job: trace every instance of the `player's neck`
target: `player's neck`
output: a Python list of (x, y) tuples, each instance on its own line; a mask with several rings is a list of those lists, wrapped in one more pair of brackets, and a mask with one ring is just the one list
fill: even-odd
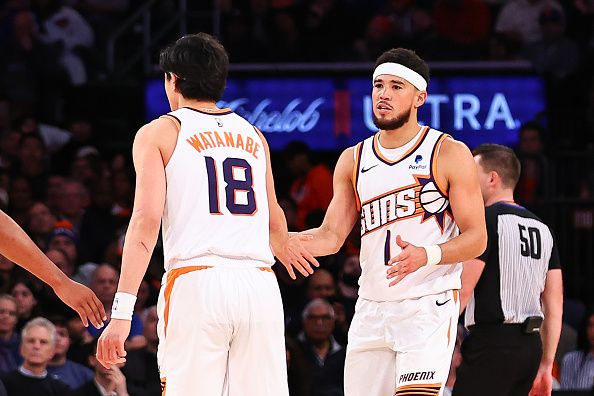
[(411, 116), (411, 120), (401, 127), (397, 129), (391, 130), (380, 130), (379, 142), (381, 146), (387, 149), (391, 149), (401, 147), (409, 142), (419, 133), (420, 127), (416, 121), (416, 120), (413, 121)]
[(190, 99), (186, 99), (182, 97), (178, 103), (178, 108), (188, 107), (199, 110), (214, 110), (218, 109), (215, 102), (213, 101), (196, 100)]
[(514, 200), (513, 194), (513, 190), (502, 190), (492, 195), (486, 200), (485, 205), (487, 207), (499, 202), (509, 203), (512, 204), (516, 204)]

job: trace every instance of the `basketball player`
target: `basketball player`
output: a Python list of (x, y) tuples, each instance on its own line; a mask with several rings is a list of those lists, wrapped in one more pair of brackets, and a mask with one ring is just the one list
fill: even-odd
[(410, 394), (439, 395), (447, 378), (456, 335), (459, 302), (457, 292), (460, 287), (461, 262), (482, 253), (486, 244), (486, 231), (476, 167), (471, 154), (466, 146), (440, 131), (417, 124), (417, 109), (426, 102), (429, 71), (425, 62), (410, 50), (398, 48), (385, 52), (378, 58), (373, 76), (372, 100), (374, 121), (380, 132), (341, 153), (334, 174), (334, 195), (321, 227), (303, 232), (314, 236), (303, 244), (314, 256), (332, 254), (339, 250), (356, 221), (360, 219), (362, 240), (360, 258), (362, 273), (356, 311), (349, 332), (345, 370), (345, 396)]
[(309, 263), (318, 264), (301, 245), (298, 236), (289, 237), (285, 217), (276, 200), (268, 146), (261, 133), (244, 119), (228, 109), (219, 109), (215, 104), (223, 95), (229, 62), (225, 49), (215, 38), (203, 33), (182, 37), (160, 53), (160, 65), (165, 74), (164, 86), (172, 112), (142, 127), (136, 135), (133, 150), (137, 179), (134, 207), (124, 246), (122, 270), (109, 324), (99, 340), (97, 358), (105, 366), (125, 361), (124, 342), (130, 330), (130, 321), (139, 286), (146, 269), (162, 223), (165, 263), (166, 271), (158, 303), (159, 325), (158, 361), (165, 395), (239, 395), (288, 396), (282, 303), (277, 282), (272, 268), (274, 252), (295, 279), (294, 268), (306, 276), (313, 272)]
[(77, 312), (86, 328), (89, 321), (97, 328), (103, 327), (103, 320), (107, 320), (104, 308), (93, 292), (85, 286), (71, 280), (42, 253), (36, 245), (14, 221), (2, 211), (0, 211), (0, 254), (27, 270), (49, 285), (63, 302)]

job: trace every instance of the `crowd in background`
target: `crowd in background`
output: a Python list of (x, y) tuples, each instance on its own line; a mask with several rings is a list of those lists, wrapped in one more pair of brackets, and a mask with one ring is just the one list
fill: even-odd
[[(389, 0), (222, 0), (221, 5), (221, 38), (234, 62), (372, 61), (385, 49), (397, 46), (413, 47), (426, 61), (529, 60), (548, 83), (548, 125), (540, 121), (521, 126), (517, 151), (524, 170), (517, 189), (517, 201), (546, 219), (552, 196), (580, 200), (586, 205), (576, 223), (592, 235), (592, 214), (594, 210), (594, 165), (589, 157), (578, 163), (577, 172), (566, 172), (555, 153), (558, 148), (583, 149), (594, 141), (594, 79), (591, 74), (594, 49), (594, 0), (439, 0), (435, 1)], [(108, 35), (143, 1), (125, 0), (4, 0), (0, 5), (0, 207), (22, 226), (53, 262), (72, 278), (91, 287), (109, 312), (116, 291), (124, 237), (131, 213), (135, 179), (129, 148), (115, 146), (101, 124), (101, 108), (78, 112), (67, 111), (75, 100), (68, 91), (106, 78), (102, 58)], [(156, 301), (163, 273), (162, 250), (159, 242), (138, 295), (131, 335), (126, 344), (129, 353), (127, 364), (114, 372), (105, 372), (93, 357), (94, 342), (101, 330), (85, 329), (76, 316), (45, 286), (0, 255), (0, 378), (12, 378), (24, 360), (40, 357), (23, 342), (34, 328), (55, 334), (56, 346), (42, 354), (50, 377), (82, 391), (94, 380), (133, 395), (158, 395), (160, 390), (156, 358)], [(357, 296), (359, 233), (356, 227), (339, 253), (319, 260), (323, 266), (308, 278), (290, 279), (282, 266), (274, 266), (283, 298), (287, 332), (287, 358), (291, 395), (341, 395), (346, 336)], [(296, 141), (272, 157), (280, 203), (284, 210), (291, 231), (319, 226), (332, 196), (332, 169), (338, 153), (311, 153), (305, 145)], [(575, 293), (567, 302), (555, 374), (561, 388), (571, 388), (580, 381), (574, 375), (594, 377), (594, 301), (582, 299)], [(448, 386), (452, 386), (461, 355), (455, 351)], [(175, 6), (175, 2), (159, 1), (163, 19)]]

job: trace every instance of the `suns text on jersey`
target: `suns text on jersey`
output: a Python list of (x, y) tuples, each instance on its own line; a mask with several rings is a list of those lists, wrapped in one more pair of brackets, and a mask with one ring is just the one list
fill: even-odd
[(251, 137), (247, 136), (247, 137), (239, 133), (231, 132), (205, 131), (194, 134), (185, 140), (200, 153), (204, 150), (221, 147), (238, 148), (252, 154), (254, 158), (258, 159), (258, 154), (260, 150), (260, 144)]
[(389, 192), (362, 203), (361, 208), (361, 234), (364, 235), (396, 221), (422, 214), (423, 210), (419, 201), (419, 193), (421, 186), (418, 182), (417, 184), (406, 186)]

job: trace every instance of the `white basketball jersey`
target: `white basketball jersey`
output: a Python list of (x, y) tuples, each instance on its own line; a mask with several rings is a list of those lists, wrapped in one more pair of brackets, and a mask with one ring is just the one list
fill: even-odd
[(238, 115), (227, 109), (214, 112), (205, 112), (188, 108), (182, 108), (168, 114), (181, 123), (176, 147), (165, 169), (167, 186), (166, 199), (162, 223), (165, 264), (165, 270), (191, 265), (239, 264), (249, 266), (272, 266), (274, 260), (269, 244), (269, 215), (266, 182), (267, 161), (262, 137), (255, 127)]
[(414, 298), (460, 288), (461, 264), (424, 266), (409, 274), (398, 285), (387, 287), (392, 280), (386, 279), (387, 261), (401, 252), (396, 242), (396, 235), (416, 246), (424, 246), (443, 243), (456, 236), (459, 231), (454, 221), (446, 192), (439, 187), (435, 179), (436, 161), (441, 143), (450, 136), (424, 126), (408, 145), (406, 152), (398, 158), (391, 160), (382, 153), (378, 133), (355, 146), (354, 182), (361, 215), (361, 246), (360, 259), (362, 270), (359, 293), (362, 298), (377, 301), (391, 301)]

